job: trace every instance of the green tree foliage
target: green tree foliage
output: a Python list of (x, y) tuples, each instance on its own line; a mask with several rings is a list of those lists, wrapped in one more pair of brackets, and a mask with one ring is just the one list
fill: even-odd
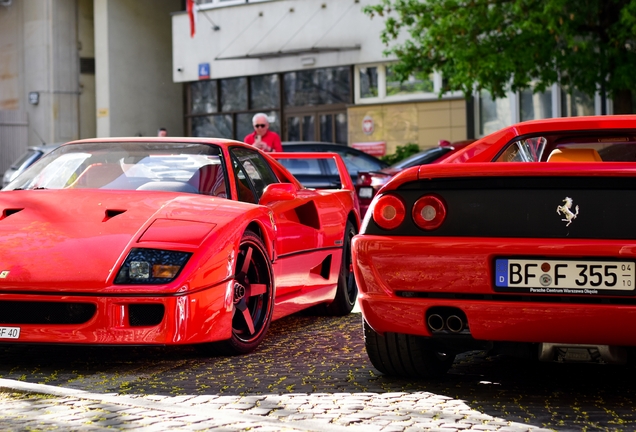
[(504, 97), (507, 90), (516, 91), (533, 87), (535, 92), (541, 92), (554, 83), (558, 83), (570, 91), (577, 89), (591, 96), (598, 90), (615, 100), (615, 112), (631, 112), (631, 90), (636, 88), (636, 0), (381, 0), (378, 4), (365, 7), (364, 11), (372, 17), (378, 15), (386, 18), (381, 38), (388, 47), (385, 53), (394, 55), (400, 60), (394, 69), (401, 80), (414, 73), (440, 71), (447, 80), (445, 90), (459, 90), (468, 95), (475, 89), (488, 91), (496, 98)]
[(414, 143), (408, 143), (403, 146), (397, 146), (395, 153), (382, 156), (380, 159), (386, 162), (391, 165), (421, 151), (418, 145)]

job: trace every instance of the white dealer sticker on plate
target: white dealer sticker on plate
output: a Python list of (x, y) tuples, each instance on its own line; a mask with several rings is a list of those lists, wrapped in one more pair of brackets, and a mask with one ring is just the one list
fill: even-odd
[(495, 290), (500, 291), (520, 291), (534, 293), (567, 294), (596, 294), (613, 292), (613, 294), (633, 295), (635, 286), (636, 264), (632, 261), (600, 261), (566, 260), (514, 259), (495, 259)]
[(0, 327), (0, 339), (18, 339), (20, 334), (20, 328), (18, 327)]

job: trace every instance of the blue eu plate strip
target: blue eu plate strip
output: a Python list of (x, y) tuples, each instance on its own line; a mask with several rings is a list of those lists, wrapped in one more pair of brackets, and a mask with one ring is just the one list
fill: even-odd
[(508, 287), (508, 259), (497, 259), (495, 262), (495, 285), (499, 287)]

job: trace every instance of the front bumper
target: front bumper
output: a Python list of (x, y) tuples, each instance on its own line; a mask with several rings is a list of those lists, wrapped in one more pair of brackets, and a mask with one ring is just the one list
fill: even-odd
[(502, 238), (494, 239), (443, 237), (434, 238), (358, 235), (353, 240), (354, 270), (359, 289), (359, 302), (364, 318), (377, 333), (391, 332), (434, 337), (427, 325), (427, 312), (432, 308), (454, 308), (464, 312), (471, 337), (476, 340), (513, 342), (589, 344), (636, 346), (636, 332), (629, 331), (636, 323), (636, 296), (608, 297), (577, 295), (541, 295), (506, 293), (496, 293), (493, 289), (493, 263), (495, 257), (518, 257), (576, 258), (595, 257), (633, 259), (636, 255), (636, 244), (623, 241), (519, 239)]
[[(227, 295), (232, 292), (233, 280), (189, 294), (164, 296), (152, 295), (109, 296), (18, 294), (0, 294), (0, 303), (9, 308), (13, 304), (27, 309), (31, 303), (41, 316), (11, 322), (3, 319), (0, 327), (20, 327), (20, 335), (18, 339), (0, 338), (0, 343), (37, 343), (127, 345), (167, 345), (190, 344), (225, 340), (231, 338), (232, 298)], [(76, 322), (62, 323), (60, 319), (53, 320), (46, 316), (47, 304), (53, 309), (61, 303), (71, 304), (71, 307), (84, 306), (90, 311), (94, 310), (89, 319)], [(139, 310), (163, 311), (162, 316), (158, 316), (154, 311), (149, 318), (141, 319)]]

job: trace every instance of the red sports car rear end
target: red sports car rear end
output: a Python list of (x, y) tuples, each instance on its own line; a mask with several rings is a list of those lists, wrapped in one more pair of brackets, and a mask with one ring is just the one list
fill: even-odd
[(383, 373), (414, 377), (429, 377), (445, 373), (459, 352), (483, 348), (496, 353), (532, 355), (542, 360), (624, 363), (636, 342), (636, 334), (628, 330), (636, 323), (636, 236), (633, 221), (636, 216), (636, 130), (631, 117), (601, 119), (592, 129), (583, 122), (564, 119), (518, 125), (480, 142), (493, 163), (472, 163), (469, 157), (459, 164), (414, 167), (396, 176), (376, 197), (353, 244), (354, 270), (359, 286), (367, 351), (374, 366)]

